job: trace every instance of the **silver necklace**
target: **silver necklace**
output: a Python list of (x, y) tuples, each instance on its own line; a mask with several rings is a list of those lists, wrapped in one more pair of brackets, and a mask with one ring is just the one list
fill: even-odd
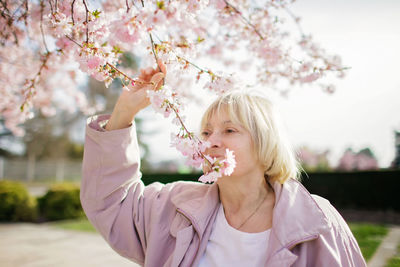
[(266, 194), (263, 199), (254, 211), (243, 221), (237, 229), (239, 229), (254, 215), (259, 209), (264, 202), (268, 194)]

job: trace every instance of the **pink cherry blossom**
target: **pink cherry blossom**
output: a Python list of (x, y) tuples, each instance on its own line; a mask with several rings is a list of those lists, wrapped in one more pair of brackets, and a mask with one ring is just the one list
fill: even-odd
[(236, 166), (235, 155), (234, 157), (233, 151), (231, 151), (228, 149), (226, 149), (225, 155), (225, 159), (221, 161), (222, 165), (222, 171), (224, 175), (229, 176), (232, 174)]
[(212, 171), (202, 175), (198, 180), (203, 183), (211, 183), (217, 181), (217, 179), (221, 177), (223, 175), (219, 172)]
[(301, 82), (304, 83), (308, 83), (312, 82), (316, 80), (320, 77), (320, 74), (318, 73), (313, 73), (311, 74), (310, 74), (300, 79)]
[[(187, 157), (187, 164), (197, 167), (205, 161), (203, 154), (207, 146), (207, 142), (202, 142), (185, 127), (184, 106), (192, 100), (198, 101), (197, 88), (202, 87), (218, 95), (233, 89), (241, 89), (254, 82), (261, 86), (290, 88), (294, 85), (318, 81), (323, 91), (331, 93), (334, 87), (323, 80), (332, 72), (339, 78), (344, 77), (345, 69), (339, 57), (328, 54), (308, 35), (288, 32), (285, 21), (279, 12), (290, 8), (290, 1), (273, 1), (261, 6), (252, 1), (223, 0), (143, 1), (105, 0), (95, 5), (88, 1), (32, 1), (26, 6), (14, 1), (5, 0), (7, 4), (1, 7), (0, 25), (4, 25), (0, 37), (0, 102), (1, 118), (5, 120), (5, 126), (16, 134), (23, 134), (22, 124), (38, 111), (47, 116), (53, 115), (56, 108), (62, 108), (72, 112), (77, 109), (87, 114), (95, 112), (101, 107), (97, 104), (90, 105), (83, 92), (79, 90), (77, 74), (81, 71), (108, 85), (116, 78), (127, 84), (135, 81), (138, 71), (123, 67), (121, 55), (129, 51), (140, 57), (140, 68), (154, 66), (155, 58), (161, 59), (168, 68), (165, 84), (160, 90), (147, 92), (153, 109), (165, 117), (173, 117), (172, 123), (179, 125), (181, 130), (173, 139), (172, 145)], [(200, 179), (213, 182), (221, 175), (231, 175), (235, 166), (233, 153), (227, 151), (225, 160), (213, 162), (212, 171)], [(72, 105), (54, 96), (57, 94), (70, 98)], [(245, 60), (235, 56), (239, 53), (246, 53)], [(250, 76), (255, 76), (255, 81), (246, 80)], [(239, 75), (230, 72), (241, 69)], [(293, 23), (300, 23), (296, 15)], [(244, 77), (243, 82), (237, 77)], [(248, 71), (256, 72), (249, 75)]]

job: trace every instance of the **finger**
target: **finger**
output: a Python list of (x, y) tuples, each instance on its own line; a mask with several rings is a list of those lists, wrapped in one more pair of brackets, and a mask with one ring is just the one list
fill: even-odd
[(145, 74), (145, 70), (144, 69), (140, 69), (140, 73), (138, 77), (139, 79), (144, 80), (146, 79), (144, 78), (148, 75)]
[(157, 73), (151, 78), (151, 82), (156, 86), (154, 87), (158, 89), (160, 85), (161, 82), (162, 84), (162, 79), (166, 76), (163, 73), (159, 72)]
[(165, 76), (164, 73), (159, 72), (155, 74), (154, 74), (152, 78), (151, 77), (151, 82), (153, 83), (157, 83), (161, 81)]
[(154, 69), (150, 67), (149, 67), (145, 69), (144, 72), (146, 75), (151, 75), (153, 73)]
[(160, 67), (161, 73), (162, 71), (165, 75), (167, 72), (167, 71), (166, 67), (161, 59), (158, 59), (157, 62), (159, 69)]

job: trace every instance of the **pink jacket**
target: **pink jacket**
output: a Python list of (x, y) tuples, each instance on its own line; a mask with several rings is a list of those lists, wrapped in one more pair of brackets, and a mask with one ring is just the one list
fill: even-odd
[[(81, 202), (87, 216), (92, 223), (114, 250), (123, 256), (142, 265), (155, 267), (166, 266), (196, 266), (205, 250), (217, 212), (220, 203), (217, 184), (209, 185), (192, 182), (177, 182), (169, 184), (154, 183), (145, 187), (140, 179), (141, 175), (139, 170), (140, 162), (135, 126), (129, 128), (107, 132), (101, 131), (98, 122), (109, 118), (104, 115), (92, 118), (87, 128), (83, 166), (83, 176), (81, 190)], [(273, 224), (269, 242), (266, 246), (268, 257), (265, 266), (277, 267), (290, 266), (366, 266), (358, 245), (348, 226), (336, 210), (323, 198), (312, 195), (297, 181), (290, 179), (282, 185), (278, 183), (274, 184), (276, 200), (273, 216)]]

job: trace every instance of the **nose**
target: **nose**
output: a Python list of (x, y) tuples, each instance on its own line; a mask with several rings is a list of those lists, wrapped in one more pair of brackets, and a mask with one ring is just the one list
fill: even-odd
[(222, 140), (220, 134), (216, 133), (212, 133), (207, 139), (208, 143), (209, 142), (211, 146), (211, 148), (216, 148), (221, 147), (222, 143)]

